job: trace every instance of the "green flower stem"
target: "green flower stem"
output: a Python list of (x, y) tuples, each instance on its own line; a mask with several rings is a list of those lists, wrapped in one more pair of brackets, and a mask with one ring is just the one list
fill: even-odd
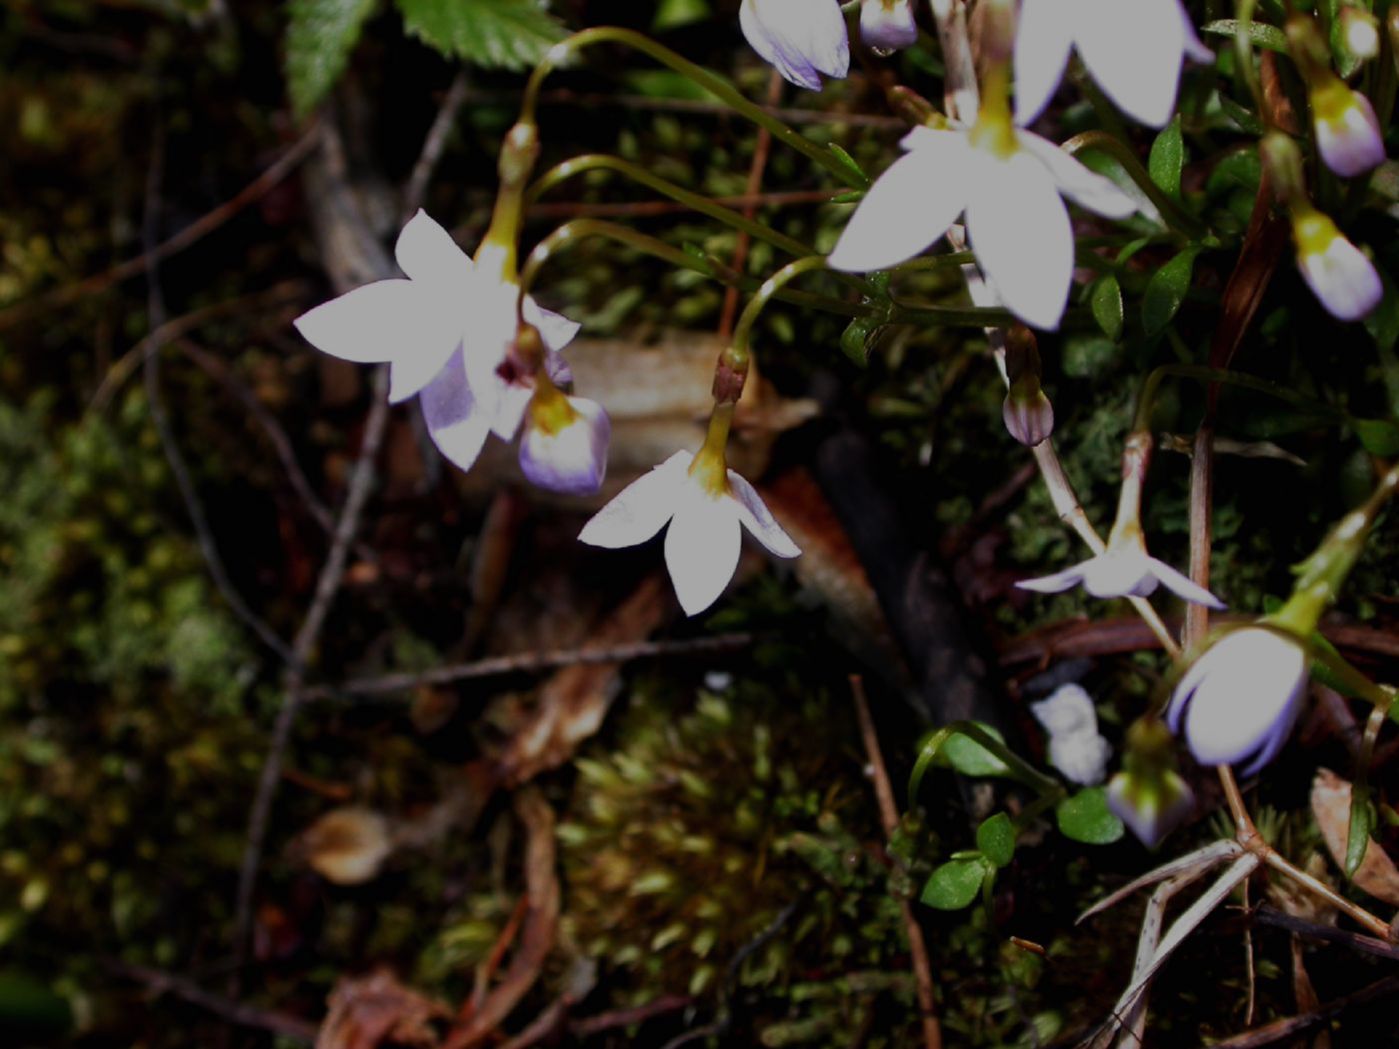
[(1392, 707), (1394, 696), (1393, 690), (1376, 683), (1351, 663), (1320, 633), (1313, 635), (1310, 653), (1317, 676), (1323, 683), (1344, 695), (1358, 698), (1384, 709), (1393, 716), (1399, 716), (1399, 711)]
[(553, 47), (534, 69), (525, 88), (520, 117), (521, 122), (534, 123), (538, 96), (543, 82), (550, 72), (578, 50), (600, 43), (615, 43), (638, 50), (701, 87), (749, 121), (768, 130), (775, 138), (827, 170), (844, 184), (856, 189), (866, 189), (870, 183), (829, 150), (815, 144), (742, 95), (731, 83), (638, 32), (619, 27), (595, 27), (576, 33)]
[(745, 306), (736, 323), (731, 342), (731, 351), (746, 364), (752, 328), (758, 317), (771, 299), (780, 292), (787, 283), (806, 273), (827, 268), (825, 255), (807, 255), (784, 266), (765, 281)]
[(1339, 423), (1353, 423), (1355, 418), (1340, 408), (1311, 398), (1264, 379), (1235, 372), (1194, 365), (1163, 365), (1152, 371), (1144, 382), (1138, 401), (1133, 426), (1133, 430), (1149, 430), (1151, 413), (1160, 383), (1167, 377), (1189, 378), (1199, 381), (1237, 386), (1273, 397), (1300, 409), (1325, 416)]
[(1075, 155), (1087, 149), (1096, 149), (1117, 161), (1158, 210), (1168, 226), (1194, 241), (1202, 240), (1208, 232), (1205, 226), (1157, 186), (1129, 146), (1105, 131), (1094, 130), (1081, 133), (1067, 140), (1061, 147), (1067, 152)]
[(1256, 0), (1237, 0), (1236, 9), (1236, 28), (1234, 38), (1237, 74), (1243, 81), (1260, 119), (1266, 119), (1267, 112), (1253, 56), (1251, 33)]
[[(619, 224), (597, 219), (576, 219), (558, 228), (537, 244), (522, 267), (520, 283), (521, 295), (527, 294), (543, 265), (561, 248), (592, 236), (600, 236), (619, 242), (683, 269), (688, 269), (720, 282), (751, 291), (761, 286), (757, 280), (743, 277), (712, 260), (697, 257), (640, 232)], [(872, 307), (808, 293), (783, 291), (776, 296), (794, 304), (851, 317), (869, 316), (876, 312)]]

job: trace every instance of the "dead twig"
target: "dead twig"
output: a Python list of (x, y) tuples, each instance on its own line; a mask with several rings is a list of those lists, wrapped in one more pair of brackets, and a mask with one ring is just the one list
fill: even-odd
[(447, 91), (426, 136), (403, 193), (405, 221), (413, 215), (423, 203), (428, 185), (444, 150), (448, 135), (460, 109), (466, 99), (469, 82), (468, 72), (464, 69), (457, 73)]
[(652, 1001), (639, 1006), (612, 1010), (576, 1020), (569, 1025), (570, 1032), (580, 1040), (618, 1028), (639, 1025), (651, 1019), (687, 1008), (694, 1004), (695, 999), (689, 996), (677, 995), (664, 995)]
[[(898, 810), (870, 711), (862, 680), (859, 675), (851, 675), (849, 681), (883, 826), (886, 836), (893, 837), (899, 826)], [(942, 1049), (941, 1031), (937, 1016), (935, 988), (925, 940), (908, 900), (901, 897), (899, 901), (909, 945), (922, 1024), (924, 1049)]]
[(1399, 973), (1384, 978), (1311, 1012), (1275, 1021), (1256, 1029), (1213, 1044), (1214, 1049), (1255, 1049), (1287, 1040), (1318, 1026), (1349, 1009), (1399, 993)]
[(564, 667), (628, 662), (639, 659), (683, 655), (708, 654), (740, 650), (753, 644), (754, 636), (745, 632), (690, 639), (628, 642), (614, 645), (560, 650), (529, 652), (481, 659), (469, 663), (444, 666), (420, 672), (390, 674), (379, 677), (348, 681), (334, 686), (319, 686), (305, 690), (304, 697), (310, 701), (353, 696), (369, 696), (412, 691), (421, 687), (510, 674), (536, 672)]
[(158, 970), (123, 963), (111, 965), (113, 973), (139, 983), (155, 996), (172, 995), (232, 1024), (267, 1031), (280, 1037), (309, 1045), (316, 1041), (317, 1025), (287, 1013), (261, 1009), (220, 996), (206, 990), (188, 978)]
[(1290, 915), (1270, 905), (1263, 904), (1253, 912), (1254, 919), (1260, 923), (1281, 928), (1305, 938), (1343, 945), (1353, 950), (1394, 961), (1399, 961), (1399, 947), (1382, 939), (1353, 932), (1333, 926), (1320, 924)]

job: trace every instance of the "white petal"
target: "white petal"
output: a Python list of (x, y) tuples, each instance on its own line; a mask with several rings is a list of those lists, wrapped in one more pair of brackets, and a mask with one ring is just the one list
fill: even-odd
[(579, 535), (580, 541), (596, 546), (615, 549), (641, 544), (654, 536), (674, 514), (682, 485), (688, 483), (687, 472), (694, 456), (689, 451), (679, 451), (625, 488), (587, 522)]
[(1178, 10), (1183, 29), (1183, 48), (1186, 56), (1197, 63), (1206, 64), (1213, 64), (1216, 59), (1214, 51), (1200, 39), (1196, 31), (1192, 18), (1179, 0), (1173, 0)]
[(724, 496), (713, 496), (687, 476), (665, 538), (665, 559), (679, 602), (688, 616), (696, 615), (714, 603), (732, 578), (740, 556), (741, 534), (735, 501)]
[(912, 46), (918, 39), (918, 29), (913, 10), (911, 0), (896, 0), (890, 7), (880, 0), (868, 0), (861, 5), (860, 16), (861, 41), (868, 47), (880, 54), (886, 54)]
[(989, 158), (980, 166), (967, 208), (966, 219), (969, 243), (985, 275), (1007, 307), (1029, 325), (1046, 330), (1056, 329), (1062, 316), (1072, 279), (1074, 242), (1067, 212), (1046, 166), (1033, 155), (1018, 150), (1007, 159)]
[(1151, 569), (1157, 579), (1178, 596), (1185, 600), (1216, 610), (1222, 610), (1227, 606), (1208, 590), (1195, 583), (1185, 575), (1159, 559), (1152, 557), (1150, 561)]
[(395, 256), (401, 269), (412, 279), (429, 284), (451, 287), (470, 279), (472, 271), (472, 261), (460, 248), (445, 229), (420, 208), (401, 231), (395, 247)]
[(1326, 164), (1333, 172), (1344, 177), (1353, 177), (1369, 170), (1385, 160), (1384, 143), (1375, 112), (1367, 97), (1358, 92), (1350, 91), (1348, 101), (1335, 116), (1314, 114), (1314, 126), (1318, 150)]
[(805, 31), (801, 24), (802, 12), (793, 8), (793, 0), (743, 0), (740, 9), (740, 26), (750, 45), (790, 82), (809, 90), (821, 91), (822, 85), (818, 70), (804, 46)]
[(414, 329), (426, 293), (404, 279), (388, 279), (364, 285), (308, 311), (293, 322), (302, 336), (319, 350), (332, 356), (357, 363), (388, 361), (398, 356)]
[(1063, 149), (1046, 139), (1027, 131), (1021, 131), (1016, 134), (1020, 145), (1045, 164), (1060, 192), (1083, 207), (1109, 218), (1125, 219), (1138, 210), (1137, 202), (1110, 179), (1092, 171)]
[(1382, 282), (1374, 266), (1361, 250), (1342, 235), (1336, 234), (1324, 251), (1299, 254), (1298, 263), (1301, 273), (1323, 306), (1336, 318), (1347, 321), (1357, 320), (1369, 313), (1383, 297)]
[(805, 27), (803, 46), (813, 66), (828, 77), (843, 78), (848, 74), (849, 48), (847, 25), (838, 0), (764, 0), (769, 3), (780, 2), (797, 12), (798, 24)]
[(434, 380), (422, 389), (420, 399), (429, 435), (442, 454), (463, 471), (469, 470), (476, 460), (489, 431), (488, 420), (478, 409), (467, 382), (461, 351), (453, 354)]
[(1078, 17), (1078, 0), (1023, 0), (1018, 19), (1014, 49), (1015, 115), (1016, 123), (1023, 125), (1033, 122), (1042, 112), (1062, 79), (1072, 45), (1073, 29)]
[(1047, 576), (1017, 581), (1015, 587), (1041, 593), (1055, 593), (1065, 591), (1083, 582), (1085, 568), (1093, 559), (1089, 559), (1064, 570)]
[(1075, 683), (1068, 683), (1059, 687), (1047, 698), (1029, 705), (1035, 719), (1053, 736), (1076, 736), (1086, 734), (1093, 735), (1097, 733), (1097, 722), (1096, 709), (1091, 697), (1083, 687)]
[(735, 471), (729, 469), (727, 475), (733, 500), (736, 504), (739, 521), (767, 550), (776, 556), (784, 558), (792, 558), (800, 555), (800, 549), (775, 519), (751, 484)]
[(528, 480), (537, 486), (561, 493), (583, 495), (594, 493), (601, 487), (606, 471), (610, 423), (601, 406), (594, 401), (579, 397), (569, 397), (568, 402), (577, 414), (573, 422), (550, 434), (532, 425), (527, 428), (520, 442), (519, 459), (522, 471)]
[(1225, 636), (1196, 662), (1201, 674), (1185, 715), (1185, 735), (1196, 760), (1205, 765), (1233, 764), (1252, 757), (1251, 771), (1276, 753), (1291, 730), (1301, 706), (1306, 680), (1306, 656), (1300, 645), (1263, 628), (1245, 628)]
[(915, 256), (941, 237), (965, 206), (975, 163), (964, 133), (923, 129), (924, 134), (904, 139), (914, 147), (878, 177), (856, 209), (828, 260), (833, 269), (861, 272), (890, 267)]
[(1115, 550), (1111, 544), (1104, 553), (1092, 559), (1084, 568), (1084, 587), (1086, 592), (1095, 597), (1106, 598), (1133, 596), (1142, 597), (1148, 596), (1157, 588), (1157, 581), (1151, 570), (1150, 560), (1141, 544), (1133, 544)]
[(1126, 114), (1147, 125), (1160, 128), (1169, 121), (1173, 112), (1185, 42), (1185, 30), (1176, 0), (1093, 0), (1076, 26), (1076, 47), (1087, 68), (1107, 96)]
[(568, 318), (561, 314), (540, 307), (531, 296), (526, 296), (522, 310), (523, 318), (538, 329), (545, 344), (551, 350), (558, 351), (570, 343), (581, 328), (581, 324)]

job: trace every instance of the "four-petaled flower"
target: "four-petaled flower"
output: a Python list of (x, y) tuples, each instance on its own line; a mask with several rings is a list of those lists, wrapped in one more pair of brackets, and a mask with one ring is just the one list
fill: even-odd
[(665, 560), (681, 607), (691, 617), (709, 607), (719, 596), (735, 572), (740, 553), (741, 527), (747, 529), (770, 553), (783, 558), (797, 557), (801, 551), (771, 515), (755, 489), (736, 472), (725, 467), (721, 458), (704, 450), (697, 456), (681, 450), (624, 489), (586, 524), (578, 538), (591, 545), (615, 549), (644, 543), (669, 523), (664, 545)]
[(1308, 656), (1302, 641), (1279, 629), (1256, 625), (1233, 630), (1219, 639), (1196, 660), (1175, 688), (1166, 713), (1167, 724), (1178, 737), (1182, 732), (1195, 759), (1203, 765), (1231, 765), (1247, 762), (1240, 774), (1251, 775), (1273, 759), (1287, 740), (1302, 708), (1308, 676)]
[[(408, 278), (391, 278), (364, 285), (306, 312), (294, 322), (300, 333), (323, 353), (358, 363), (390, 363), (390, 401), (397, 403), (419, 394), (429, 434), (442, 453), (464, 471), (473, 465), (488, 434), (493, 431), (507, 441), (514, 436), (533, 391), (533, 379), (506, 366), (517, 332), (518, 285), (503, 274), (501, 249), (484, 245), (473, 262), (438, 223), (421, 210), (403, 228), (395, 247), (396, 260)], [(547, 348), (544, 369), (557, 376), (567, 372), (557, 352), (576, 335), (578, 324), (543, 309), (527, 296), (523, 308), (525, 320), (538, 329)]]
[(1014, 60), (1017, 123), (1028, 124), (1039, 117), (1061, 80), (1072, 48), (1076, 50), (1095, 81), (1122, 112), (1149, 126), (1162, 127), (1171, 119), (1183, 58), (1212, 63), (1215, 55), (1200, 41), (1180, 0), (1023, 0), (1016, 34)]
[(1169, 565), (1149, 555), (1140, 528), (1128, 527), (1114, 530), (1104, 551), (1065, 570), (1046, 576), (1017, 582), (1017, 587), (1042, 593), (1061, 592), (1081, 583), (1090, 595), (1102, 598), (1134, 596), (1147, 597), (1162, 583), (1181, 598), (1217, 610), (1226, 607), (1214, 595)]
[(818, 92), (822, 87), (821, 74), (838, 79), (847, 76), (849, 61), (849, 44), (845, 20), (837, 0), (742, 0), (739, 13), (741, 28), (750, 45), (791, 83)]
[(907, 154), (894, 162), (873, 184), (848, 224), (828, 261), (834, 269), (861, 272), (890, 267), (918, 254), (942, 236), (964, 210), (968, 240), (986, 277), (1006, 306), (1028, 324), (1043, 329), (1056, 329), (1065, 307), (1074, 269), (1074, 239), (1062, 193), (1097, 214), (1124, 219), (1136, 210), (1136, 203), (1110, 180), (1091, 171), (1054, 144), (1032, 133), (1005, 128), (1005, 135), (917, 127), (900, 142)]

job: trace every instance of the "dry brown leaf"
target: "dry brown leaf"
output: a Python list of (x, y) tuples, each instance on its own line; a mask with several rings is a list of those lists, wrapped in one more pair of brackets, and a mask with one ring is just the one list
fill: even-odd
[(377, 1049), (381, 1046), (395, 1046), (431, 1049), (441, 1043), (433, 1022), (449, 1018), (450, 1012), (446, 1007), (401, 984), (386, 970), (378, 970), (365, 977), (341, 979), (330, 995), (328, 1012), (315, 1042), (315, 1049)]
[[(1311, 793), (1311, 807), (1329, 851), (1336, 864), (1343, 869), (1348, 845), (1351, 792), (1351, 783), (1326, 768), (1320, 768), (1314, 780)], [(1368, 844), (1364, 857), (1352, 880), (1355, 885), (1372, 896), (1392, 905), (1399, 906), (1399, 868), (1377, 843), (1371, 840)]]

